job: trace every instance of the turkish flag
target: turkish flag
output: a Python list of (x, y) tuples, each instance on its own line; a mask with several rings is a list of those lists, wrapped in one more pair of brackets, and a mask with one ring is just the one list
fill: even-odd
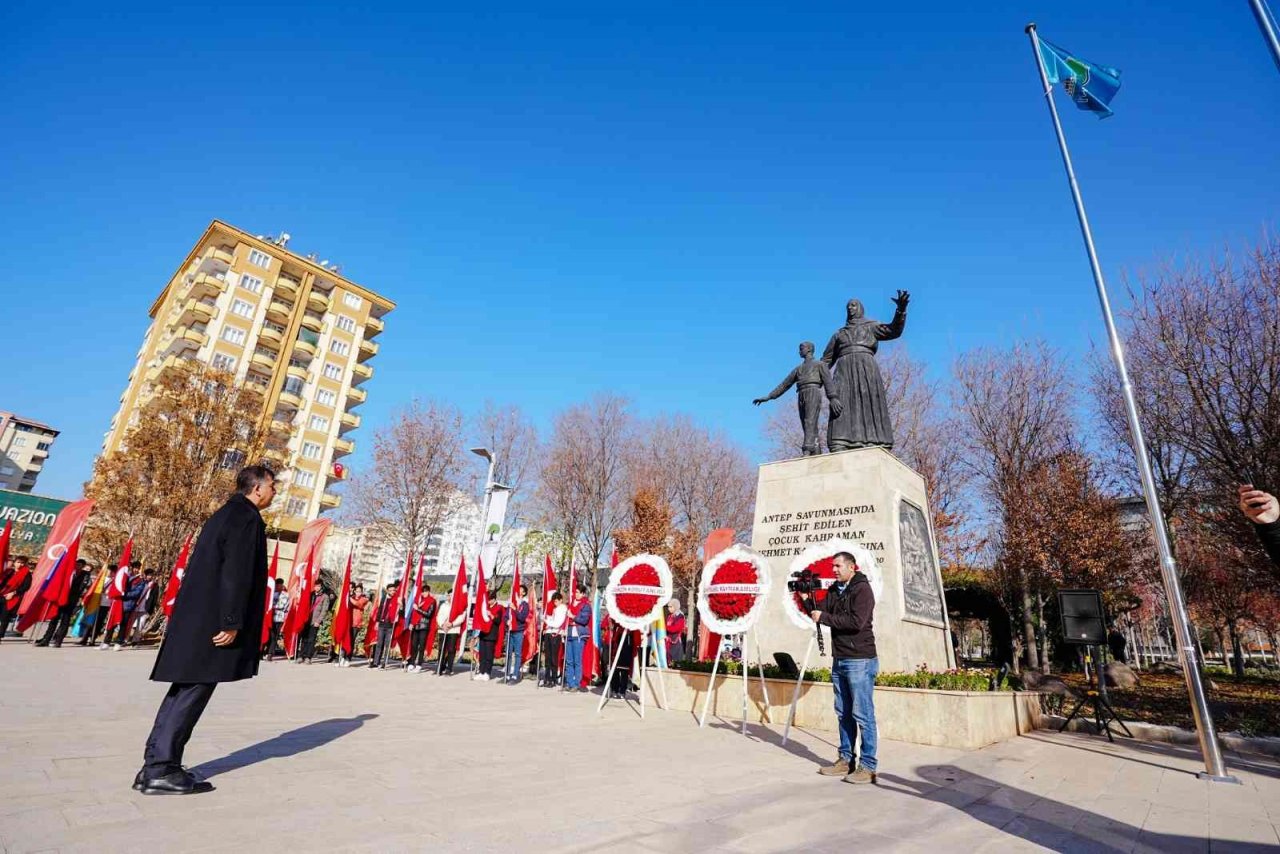
[(188, 535), (178, 558), (175, 564), (163, 594), (162, 607), (166, 617), (171, 616), (183, 578), (189, 557), (189, 553), (192, 536)]
[(49, 603), (42, 595), (47, 589), (50, 574), (58, 567), (62, 557), (83, 528), (94, 505), (94, 501), (85, 499), (67, 505), (57, 516), (32, 574), (31, 586), (18, 608), (20, 614), (19, 631), (24, 619), (30, 619), (28, 626), (43, 619)]
[(484, 573), (482, 561), (478, 560), (476, 596), (472, 616), (472, 627), (484, 632), (492, 628), (493, 616), (489, 608), (487, 598), (487, 584)]
[(351, 653), (351, 622), (350, 587), (352, 564), (352, 553), (349, 551), (340, 594), (333, 619), (331, 633), (336, 643), (345, 655), (349, 657)]
[(63, 552), (45, 579), (44, 585), (38, 590), (38, 597), (25, 614), (21, 615), (16, 625), (18, 631), (25, 631), (37, 622), (52, 618), (60, 608), (68, 603), (75, 563), (78, 558), (78, 552), (81, 535), (77, 532), (69, 547)]
[(311, 604), (311, 595), (314, 584), (315, 570), (314, 563), (317, 541), (313, 540), (306, 564), (297, 569), (296, 561), (293, 576), (298, 582), (295, 587), (296, 597), (290, 604), (290, 608), (285, 623), (283, 632), (286, 654), (291, 658), (295, 656), (300, 635), (310, 618)]
[(275, 582), (277, 577), (279, 550), (279, 541), (277, 540), (274, 548), (271, 562), (268, 570), (267, 589), (265, 600), (265, 611), (261, 635), (260, 646), (264, 646), (269, 642), (273, 621)]
[(465, 615), (467, 610), (467, 572), (465, 564), (465, 556), (460, 561), (460, 565), (456, 576), (449, 608), (448, 622), (449, 626), (460, 616)]

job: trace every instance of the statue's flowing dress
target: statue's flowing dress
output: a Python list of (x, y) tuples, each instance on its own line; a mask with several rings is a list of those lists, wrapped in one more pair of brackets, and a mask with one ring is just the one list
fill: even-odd
[(836, 451), (865, 446), (893, 447), (893, 432), (889, 415), (884, 382), (875, 359), (879, 341), (896, 339), (902, 334), (905, 323), (905, 312), (898, 311), (890, 324), (867, 319), (854, 320), (834, 333), (823, 354), (822, 360), (830, 369), (836, 394), (843, 404), (841, 416), (830, 418), (828, 429), (829, 450)]

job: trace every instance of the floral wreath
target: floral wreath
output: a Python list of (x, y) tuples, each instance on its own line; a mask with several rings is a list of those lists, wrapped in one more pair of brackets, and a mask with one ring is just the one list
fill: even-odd
[[(824, 579), (823, 590), (815, 592), (814, 597), (819, 604), (825, 599), (826, 591), (835, 580), (834, 557), (841, 552), (847, 552), (853, 555), (860, 571), (868, 578), (876, 599), (880, 600), (883, 587), (883, 574), (873, 554), (865, 547), (841, 538), (833, 538), (822, 543), (811, 545), (791, 561), (788, 573), (788, 582), (805, 569), (811, 569)], [(788, 589), (781, 598), (783, 609), (792, 623), (799, 628), (809, 632), (814, 630), (816, 624), (802, 605), (803, 596)]]
[[(657, 555), (641, 554), (627, 559), (612, 569), (605, 593), (605, 597), (611, 619), (627, 630), (635, 631), (646, 630), (661, 613), (663, 606), (671, 598), (673, 586), (672, 574), (666, 561)], [(629, 575), (626, 582), (622, 578)]]
[(704, 566), (699, 583), (697, 607), (703, 621), (713, 633), (724, 635), (742, 634), (754, 626), (765, 606), (771, 585), (768, 562), (756, 552), (736, 543), (718, 554)]

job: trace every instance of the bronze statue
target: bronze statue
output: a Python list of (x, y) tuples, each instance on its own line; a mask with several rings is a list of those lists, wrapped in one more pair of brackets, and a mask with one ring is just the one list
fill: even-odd
[(847, 322), (830, 339), (821, 360), (830, 369), (834, 395), (844, 403), (842, 411), (831, 410), (828, 427), (828, 449), (833, 452), (864, 447), (883, 447), (891, 450), (894, 442), (884, 383), (875, 359), (879, 341), (898, 339), (904, 330), (909, 294), (906, 290), (898, 290), (893, 300), (897, 307), (892, 321), (886, 324), (865, 318), (863, 304), (854, 298), (847, 303)]
[(837, 415), (843, 411), (841, 400), (836, 396), (831, 377), (826, 365), (813, 359), (815, 349), (812, 342), (804, 341), (799, 346), (799, 354), (803, 359), (767, 397), (754, 399), (752, 404), (757, 405), (778, 398), (794, 384), (797, 388), (798, 409), (803, 430), (802, 454), (806, 456), (819, 454), (818, 425), (823, 394), (827, 397), (831, 412)]

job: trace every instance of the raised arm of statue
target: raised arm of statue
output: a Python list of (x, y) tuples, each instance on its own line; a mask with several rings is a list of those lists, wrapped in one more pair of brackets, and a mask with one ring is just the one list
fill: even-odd
[(759, 406), (761, 403), (773, 400), (779, 397), (792, 387), (796, 382), (798, 374), (798, 367), (791, 370), (781, 383), (767, 396), (763, 398), (757, 398), (752, 403)]
[(887, 324), (879, 323), (874, 328), (875, 337), (879, 340), (892, 340), (901, 336), (905, 326), (906, 311), (910, 297), (907, 291), (899, 290), (893, 301), (897, 307), (892, 321)]

